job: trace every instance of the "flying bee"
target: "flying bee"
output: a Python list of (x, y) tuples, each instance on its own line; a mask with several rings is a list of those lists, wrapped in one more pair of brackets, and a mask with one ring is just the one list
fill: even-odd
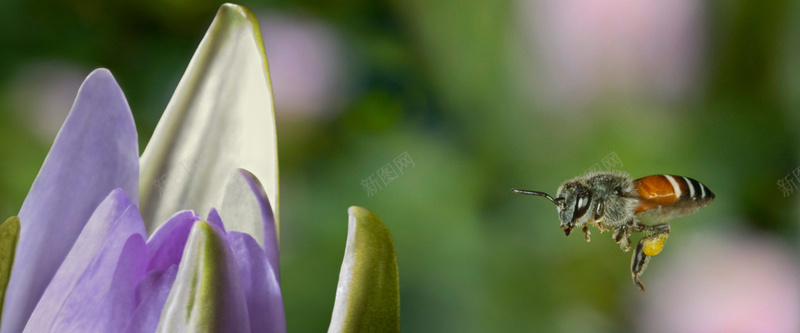
[[(672, 175), (653, 175), (633, 180), (628, 174), (620, 172), (593, 172), (564, 182), (560, 185), (554, 198), (544, 192), (516, 189), (511, 192), (545, 197), (556, 205), (561, 227), (567, 237), (575, 227), (584, 232), (586, 242), (590, 241), (590, 232), (587, 226), (592, 225), (602, 232), (612, 231), (612, 237), (626, 253), (631, 248), (630, 235), (640, 231), (645, 235), (638, 243), (632, 256), (631, 270), (633, 282), (640, 290), (644, 291), (644, 286), (640, 280), (640, 276), (644, 271), (651, 257), (659, 254), (670, 232), (669, 224), (660, 222), (673, 218), (690, 215), (712, 202), (716, 197), (705, 185), (691, 178)], [(640, 219), (647, 221), (651, 224), (643, 224)]]

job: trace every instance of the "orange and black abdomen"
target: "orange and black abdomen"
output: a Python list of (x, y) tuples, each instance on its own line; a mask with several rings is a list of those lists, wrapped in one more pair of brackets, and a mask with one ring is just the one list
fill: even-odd
[(640, 203), (635, 212), (636, 214), (655, 209), (661, 208), (669, 210), (674, 209), (693, 211), (708, 204), (715, 199), (715, 195), (705, 185), (691, 178), (672, 175), (653, 175), (634, 180), (634, 187), (640, 199)]

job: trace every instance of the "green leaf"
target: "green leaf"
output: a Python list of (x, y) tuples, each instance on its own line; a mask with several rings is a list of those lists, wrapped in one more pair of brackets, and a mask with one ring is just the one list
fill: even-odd
[(391, 234), (378, 216), (365, 208), (353, 206), (349, 208), (348, 237), (337, 289), (332, 319), (328, 332), (399, 332), (400, 305), (398, 271), (395, 251)]
[(279, 231), (278, 212), (278, 163), (274, 111), (267, 60), (260, 31), (255, 17), (247, 8), (226, 3), (220, 9), (193, 57), (140, 159), (140, 207), (148, 232), (151, 233), (178, 210), (191, 209), (204, 215), (213, 207), (220, 207), (227, 177), (236, 168), (248, 169), (260, 180), (274, 210), (276, 225)]
[(249, 332), (250, 328), (245, 297), (238, 278), (236, 261), (221, 231), (204, 221), (198, 221), (193, 226), (181, 260), (176, 278), (161, 314), (157, 332)]
[(0, 225), (0, 315), (2, 312), (6, 291), (10, 277), (15, 257), (16, 247), (20, 231), (20, 221), (17, 215), (9, 218)]

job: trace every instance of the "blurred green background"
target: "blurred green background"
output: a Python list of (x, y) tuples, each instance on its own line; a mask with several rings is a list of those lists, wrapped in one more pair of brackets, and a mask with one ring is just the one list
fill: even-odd
[[(392, 231), (398, 255), (401, 289), (401, 329), (406, 332), (586, 332), (714, 330), (714, 320), (749, 331), (769, 330), (759, 321), (783, 324), (773, 331), (797, 332), (800, 307), (798, 256), (798, 188), (786, 193), (776, 184), (783, 178), (800, 185), (791, 173), (800, 166), (800, 1), (647, 1), (643, 2), (558, 0), (260, 1), (240, 2), (258, 15), (272, 71), (279, 134), (282, 226), (281, 270), (289, 332), (321, 332), (328, 328), (347, 231), (347, 206), (360, 205), (375, 211)], [(83, 78), (95, 67), (109, 68), (124, 90), (133, 111), (142, 150), (221, 2), (130, 0), (110, 2), (30, 0), (0, 2), (0, 216), (16, 215)], [(699, 179), (717, 194), (716, 202), (694, 215), (672, 222), (672, 237), (642, 279), (649, 291), (641, 294), (630, 281), (630, 253), (623, 253), (607, 234), (596, 232), (588, 245), (580, 234), (564, 239), (554, 207), (543, 199), (510, 194), (512, 186), (554, 193), (560, 183), (602, 163), (609, 154), (617, 155), (620, 168), (636, 178), (665, 172)], [(750, 318), (745, 315), (760, 304), (778, 304), (780, 310)], [(387, 183), (380, 179), (388, 163), (399, 176)], [(414, 162), (400, 171), (394, 159), (405, 153)], [(682, 320), (690, 304), (705, 316)], [(363, 186), (371, 180), (381, 186), (374, 192)]]

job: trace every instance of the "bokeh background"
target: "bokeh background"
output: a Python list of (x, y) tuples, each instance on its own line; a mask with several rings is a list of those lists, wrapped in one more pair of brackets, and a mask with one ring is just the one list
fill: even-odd
[[(271, 68), (278, 125), (281, 175), (282, 234), (281, 269), (289, 332), (322, 332), (328, 327), (346, 236), (348, 205), (360, 205), (374, 210), (392, 231), (398, 255), (401, 290), (401, 327), (404, 332), (798, 332), (800, 325), (799, 211), (800, 161), (800, 1), (726, 1), (660, 0), (656, 1), (566, 0), (251, 1), (240, 2), (258, 15)], [(109, 68), (125, 91), (139, 130), (140, 149), (144, 148), (179, 79), (221, 3), (212, 1), (140, 1), (33, 0), (0, 2), (0, 216), (15, 216), (84, 77), (97, 66)], [(512, 194), (508, 189), (517, 187), (554, 192), (561, 182), (595, 168), (624, 170), (636, 177), (667, 172), (699, 179), (717, 194), (716, 202), (694, 215), (674, 221), (667, 245), (642, 277), (648, 292), (637, 291), (630, 279), (630, 253), (623, 253), (607, 234), (594, 233), (592, 243), (585, 243), (580, 233), (565, 239), (553, 206), (543, 199)], [(381, 179), (387, 164), (399, 176), (386, 183)], [(414, 161), (401, 170), (394, 161), (401, 154)], [(373, 181), (381, 187), (370, 191), (365, 185)]]

